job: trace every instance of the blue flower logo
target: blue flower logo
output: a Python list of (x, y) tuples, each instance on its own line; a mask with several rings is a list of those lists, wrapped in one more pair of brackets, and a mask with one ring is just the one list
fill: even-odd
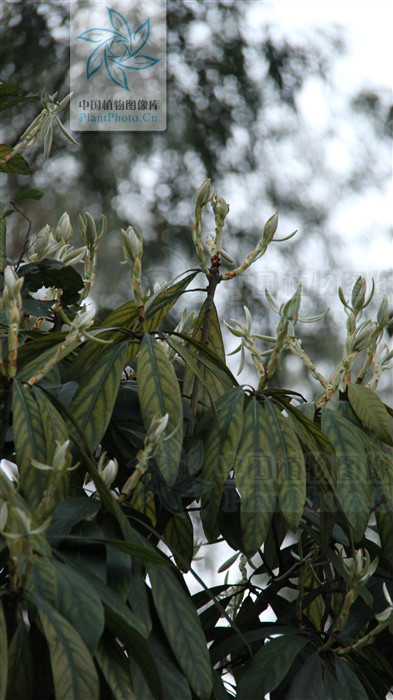
[(93, 28), (82, 33), (76, 38), (98, 45), (89, 56), (86, 66), (86, 77), (88, 81), (104, 64), (111, 80), (117, 85), (130, 92), (126, 71), (133, 70), (145, 70), (158, 63), (160, 59), (156, 59), (140, 52), (148, 41), (150, 34), (150, 22), (149, 18), (132, 34), (127, 21), (119, 12), (107, 7), (110, 23), (114, 29), (100, 28)]

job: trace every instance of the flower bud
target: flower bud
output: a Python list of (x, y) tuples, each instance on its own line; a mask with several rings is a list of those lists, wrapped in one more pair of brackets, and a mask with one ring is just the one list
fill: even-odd
[(385, 295), (382, 300), (378, 310), (377, 317), (378, 324), (382, 328), (386, 327), (390, 321), (389, 308), (388, 299), (386, 295)]
[(352, 345), (351, 350), (358, 352), (362, 351), (368, 347), (372, 336), (376, 328), (376, 324), (371, 321), (364, 326), (357, 334)]
[(73, 232), (68, 213), (64, 212), (60, 218), (58, 222), (57, 226), (55, 230), (55, 237), (57, 242), (63, 242), (67, 243), (72, 238)]
[(202, 184), (196, 191), (194, 199), (196, 206), (203, 207), (210, 201), (211, 197), (211, 193), (210, 189), (211, 187), (211, 183), (210, 179), (206, 179)]
[(279, 215), (276, 211), (268, 220), (265, 225), (263, 234), (262, 239), (264, 245), (268, 245), (272, 240), (277, 229), (278, 225)]
[(85, 212), (87, 222), (86, 223), (85, 230), (81, 232), (84, 236), (84, 240), (86, 244), (90, 251), (90, 253), (94, 251), (97, 245), (98, 239), (97, 235), (96, 226), (93, 217), (87, 212)]
[(122, 248), (123, 254), (126, 260), (130, 262), (134, 262), (137, 257), (141, 258), (143, 254), (143, 241), (142, 236), (139, 230), (135, 227), (130, 226), (125, 230), (121, 228), (122, 238)]
[(294, 295), (284, 306), (283, 312), (286, 317), (292, 321), (296, 322), (298, 318), (299, 308), (300, 310), (301, 296), (301, 284), (299, 284)]
[(365, 300), (366, 289), (367, 285), (366, 280), (360, 276), (355, 283), (352, 291), (351, 304), (354, 311), (359, 311), (363, 308)]
[(229, 211), (229, 206), (226, 202), (223, 197), (217, 196), (213, 201), (213, 209), (216, 221), (217, 228), (221, 228), (223, 226), (225, 219)]

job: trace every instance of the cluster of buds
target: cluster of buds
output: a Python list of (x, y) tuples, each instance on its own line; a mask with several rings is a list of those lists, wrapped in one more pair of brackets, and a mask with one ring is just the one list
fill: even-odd
[[(303, 361), (316, 378), (323, 382), (324, 387), (327, 383), (317, 371), (309, 358), (303, 350), (300, 343), (295, 334), (295, 325), (298, 321), (311, 323), (321, 320), (327, 312), (311, 317), (306, 316), (301, 318), (299, 314), (301, 299), (301, 285), (299, 285), (294, 294), (287, 302), (278, 307), (267, 290), (265, 290), (266, 298), (272, 310), (280, 316), (275, 337), (268, 336), (252, 333), (252, 317), (248, 308), (244, 307), (246, 318), (245, 324), (232, 321), (237, 327), (226, 324), (229, 331), (237, 337), (241, 338), (241, 344), (230, 354), (234, 354), (240, 351), (241, 355), (240, 365), (238, 375), (243, 370), (245, 359), (245, 349), (249, 351), (260, 378), (258, 390), (262, 390), (268, 381), (276, 371), (281, 354), (285, 349), (289, 349)], [(274, 344), (273, 348), (261, 353), (256, 346), (256, 340), (260, 340)], [(269, 358), (265, 367), (264, 362), (265, 356)]]
[(40, 230), (35, 239), (33, 245), (34, 252), (29, 256), (29, 262), (36, 262), (51, 256), (55, 259), (69, 265), (74, 265), (82, 261), (86, 252), (85, 246), (76, 249), (69, 243), (73, 236), (73, 232), (68, 213), (64, 212), (60, 218), (55, 229), (52, 229), (48, 224)]
[(44, 142), (44, 158), (48, 157), (51, 149), (53, 136), (53, 124), (57, 125), (61, 133), (73, 144), (77, 145), (76, 141), (66, 129), (60, 120), (58, 115), (68, 104), (71, 98), (72, 92), (59, 102), (56, 101), (58, 93), (47, 96), (44, 90), (41, 95), (41, 100), (43, 108), (40, 113), (28, 127), (22, 135), (17, 145), (5, 156), (0, 161), (6, 163), (26, 148), (34, 144), (38, 137)]
[(276, 343), (276, 338), (268, 336), (252, 333), (252, 316), (247, 306), (243, 307), (246, 318), (246, 323), (240, 323), (231, 319), (232, 326), (224, 321), (226, 326), (232, 335), (241, 339), (239, 346), (229, 354), (233, 355), (240, 352), (240, 359), (238, 375), (242, 372), (245, 362), (245, 349), (251, 353), (251, 357), (258, 372), (260, 377), (264, 376), (265, 372), (263, 365), (263, 357), (270, 354), (271, 350), (261, 353), (256, 346), (256, 340), (260, 340), (273, 343)]
[(214, 235), (206, 238), (206, 242), (210, 257), (212, 258), (218, 254), (229, 263), (233, 263), (232, 259), (226, 251), (222, 248), (223, 229), (226, 217), (229, 211), (229, 206), (223, 197), (214, 194), (210, 200), (214, 215), (216, 227)]
[(142, 293), (141, 286), (142, 267), (141, 260), (143, 253), (143, 239), (141, 233), (137, 227), (130, 226), (125, 230), (121, 228), (122, 238), (122, 244), (121, 246), (124, 259), (122, 263), (130, 265), (131, 273), (131, 285), (133, 289), (135, 301), (139, 307), (144, 305), (144, 297)]
[(4, 286), (0, 303), (0, 312), (4, 312), (8, 325), (8, 335), (7, 339), (8, 349), (8, 357), (5, 366), (3, 362), (3, 355), (2, 338), (0, 335), (0, 370), (3, 375), (12, 378), (16, 376), (17, 368), (18, 339), (20, 324), (20, 312), (22, 308), (22, 303), (21, 290), (24, 280), (23, 276), (19, 278), (11, 266), (6, 266), (4, 270)]
[[(171, 438), (173, 434), (167, 436), (165, 434), (169, 419), (169, 415), (167, 412), (164, 416), (156, 415), (152, 421), (145, 437), (144, 446), (137, 454), (136, 458), (137, 462), (133, 474), (127, 480), (121, 490), (121, 493), (118, 499), (119, 504), (123, 502), (127, 499), (138, 484), (141, 478), (148, 468), (149, 462), (155, 455), (159, 453), (162, 448), (163, 442)], [(176, 425), (175, 431), (178, 429)]]

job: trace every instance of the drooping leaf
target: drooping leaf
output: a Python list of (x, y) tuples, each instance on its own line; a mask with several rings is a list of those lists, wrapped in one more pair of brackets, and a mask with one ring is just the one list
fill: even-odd
[(236, 478), (236, 484), (241, 496), (241, 516), (242, 538), (245, 550), (248, 556), (253, 556), (266, 538), (272, 515), (275, 509), (277, 485), (276, 449), (265, 408), (253, 396), (244, 413), (243, 430), (238, 447), (235, 470)]
[(210, 489), (203, 494), (201, 500), (202, 508), (201, 515), (205, 534), (210, 542), (216, 537), (217, 531), (216, 521), (223, 487), (230, 470), (234, 467), (237, 450), (242, 431), (244, 392), (240, 389), (236, 388), (221, 397), (221, 404), (217, 411), (218, 419), (218, 424), (214, 421), (204, 444), (204, 459), (201, 476)]
[[(9, 646), (8, 653), (8, 671), (7, 684), (7, 691), (6, 696), (0, 695), (1, 699), (5, 697), (14, 700), (25, 700), (33, 695), (33, 676), (34, 672), (33, 665), (33, 661), (30, 643), (24, 621), (19, 620)], [(0, 644), (1, 654), (6, 660), (6, 656), (2, 653), (7, 647)]]
[[(225, 353), (221, 330), (217, 312), (215, 305), (211, 305), (211, 299), (204, 302), (194, 327), (192, 337), (201, 342), (204, 322), (208, 314), (210, 318), (207, 347), (212, 351), (225, 363)], [(199, 389), (199, 400), (201, 409), (210, 405), (209, 395), (204, 386), (205, 382), (210, 383), (210, 391), (217, 397), (224, 393), (225, 389), (222, 383), (215, 373), (207, 368), (205, 364), (200, 367), (200, 371), (203, 376), (205, 381)], [(182, 394), (191, 397), (196, 377), (190, 365), (186, 365), (183, 380)]]
[(42, 626), (49, 650), (54, 683), (56, 700), (74, 700), (78, 698), (88, 698), (92, 700), (99, 700), (99, 682), (93, 661), (83, 641), (73, 626), (39, 595), (34, 595), (34, 600)]
[(376, 393), (369, 387), (358, 384), (348, 384), (348, 396), (352, 407), (366, 429), (388, 444), (393, 445), (391, 420), (387, 411), (382, 401)]
[(92, 499), (85, 496), (73, 496), (65, 499), (58, 503), (52, 517), (52, 520), (49, 527), (46, 531), (47, 536), (52, 538), (68, 535), (74, 526), (83, 520), (92, 518), (98, 512), (101, 507), (101, 503), (96, 499)]
[(34, 508), (38, 506), (42, 498), (47, 478), (47, 473), (36, 469), (31, 463), (31, 459), (35, 459), (40, 462), (46, 463), (47, 449), (45, 438), (45, 431), (42, 423), (40, 410), (32, 392), (16, 378), (13, 383), (13, 400), (12, 404), (15, 448), (21, 483), (24, 495), (29, 504)]
[(177, 477), (182, 445), (183, 425), (183, 413), (181, 395), (175, 372), (163, 348), (150, 335), (145, 335), (141, 344), (138, 360), (137, 371), (138, 393), (143, 421), (147, 431), (155, 419), (169, 414), (168, 421), (160, 451), (154, 456), (163, 477), (169, 486), (173, 485)]
[(367, 526), (371, 501), (371, 494), (367, 464), (367, 457), (362, 442), (359, 438), (357, 428), (343, 417), (339, 416), (329, 409), (325, 408), (321, 410), (322, 418), (322, 429), (335, 448), (337, 469), (337, 491), (345, 513), (354, 530), (354, 537), (356, 541), (360, 540)]
[(289, 641), (285, 634), (264, 644), (255, 654), (251, 660), (247, 665), (238, 685), (238, 700), (250, 700), (250, 698), (264, 697), (266, 693), (271, 692), (282, 682), (289, 672), (292, 665), (296, 657), (308, 642), (308, 640), (305, 636), (297, 635), (291, 635)]
[(368, 695), (363, 685), (359, 680), (357, 676), (344, 659), (340, 658), (336, 656), (335, 659), (336, 674), (341, 690), (341, 695), (340, 700), (353, 700), (354, 697), (357, 700), (368, 700)]
[(290, 700), (299, 700), (299, 698), (307, 698), (307, 700), (318, 700), (327, 697), (322, 676), (322, 664), (319, 654), (312, 654), (305, 662), (295, 676), (291, 683), (289, 691), (286, 697)]
[(130, 625), (124, 616), (120, 614), (112, 608), (106, 607), (105, 612), (106, 622), (112, 634), (118, 638), (126, 648), (129, 655), (133, 658), (140, 668), (148, 685), (154, 696), (158, 700), (162, 697), (162, 687), (161, 682), (154, 657), (147, 642), (137, 631), (134, 626)]
[(0, 600), (0, 700), (5, 700), (6, 694), (7, 683), (8, 663), (8, 645), (7, 628), (3, 610), (3, 605), (1, 597)]
[(187, 512), (178, 515), (174, 515), (169, 521), (164, 531), (165, 542), (170, 548), (174, 556), (177, 566), (184, 572), (188, 572), (190, 567), (193, 555), (193, 527), (191, 519)]
[(136, 700), (131, 679), (129, 658), (128, 660), (117, 642), (113, 639), (104, 637), (99, 643), (95, 657), (102, 672), (113, 694), (114, 700)]
[(83, 577), (72, 567), (64, 564), (54, 559), (53, 564), (56, 576), (56, 610), (73, 625), (88, 648), (89, 652), (93, 655), (104, 629), (104, 612), (100, 599), (93, 586), (89, 585)]
[(212, 689), (212, 671), (205, 639), (198, 616), (190, 599), (180, 585), (173, 574), (169, 569), (161, 570), (149, 564), (148, 569), (154, 603), (158, 616), (177, 662), (188, 680), (192, 689), (201, 700), (208, 700)]
[(107, 428), (115, 401), (126, 359), (127, 343), (123, 343), (108, 347), (102, 358), (90, 368), (88, 372), (83, 376), (71, 403), (69, 409), (80, 428), (84, 433), (90, 449), (94, 451), (102, 438)]
[(291, 529), (297, 529), (302, 514), (306, 496), (306, 478), (304, 458), (297, 436), (290, 423), (280, 412), (271, 401), (266, 400), (266, 412), (273, 438), (276, 444), (278, 493), (281, 509)]
[(194, 270), (189, 274), (178, 282), (169, 286), (164, 288), (148, 300), (145, 307), (146, 331), (150, 332), (155, 330), (164, 319), (198, 273), (198, 270)]

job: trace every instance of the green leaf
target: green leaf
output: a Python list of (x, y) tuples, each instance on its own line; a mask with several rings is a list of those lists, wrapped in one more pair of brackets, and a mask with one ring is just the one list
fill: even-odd
[(200, 621), (192, 602), (169, 569), (158, 569), (154, 566), (148, 565), (148, 572), (151, 584), (154, 603), (159, 618), (176, 660), (189, 682), (196, 695), (203, 700), (208, 700), (212, 689), (212, 671), (205, 638), (201, 626)]
[(176, 564), (183, 572), (187, 573), (190, 568), (193, 555), (193, 527), (191, 519), (187, 512), (181, 514), (175, 515), (170, 519), (164, 531), (165, 544), (169, 546), (174, 556)]
[(263, 698), (267, 692), (272, 692), (282, 682), (289, 672), (292, 665), (296, 657), (308, 642), (306, 637), (298, 635), (291, 635), (289, 639), (285, 634), (283, 636), (273, 639), (262, 646), (247, 665), (238, 685), (237, 700), (249, 700), (252, 698)]
[(248, 556), (253, 556), (267, 536), (273, 512), (275, 511), (277, 482), (276, 450), (274, 437), (270, 428), (270, 424), (265, 408), (253, 396), (244, 413), (243, 429), (237, 453), (235, 466), (236, 484), (241, 496), (241, 518), (242, 538), (245, 551)]
[(56, 608), (73, 626), (79, 634), (86, 645), (90, 653), (94, 654), (99, 640), (104, 630), (104, 612), (100, 599), (93, 586), (89, 585), (83, 577), (72, 567), (68, 566), (57, 560), (53, 560), (56, 577)]
[(137, 371), (137, 387), (143, 421), (147, 432), (155, 418), (168, 414), (169, 418), (161, 448), (154, 458), (166, 482), (169, 486), (173, 485), (177, 478), (182, 446), (183, 426), (183, 414), (182, 401), (178, 381), (174, 369), (163, 348), (150, 335), (145, 335), (141, 344), (138, 360)]
[(99, 643), (95, 657), (102, 672), (112, 692), (114, 700), (135, 700), (136, 697), (134, 693), (131, 680), (129, 660), (123, 652), (116, 641), (104, 638)]
[(24, 277), (24, 282), (23, 289), (31, 293), (37, 291), (43, 287), (54, 287), (62, 290), (62, 294), (60, 300), (63, 305), (70, 305), (78, 302), (80, 290), (84, 287), (82, 278), (75, 268), (60, 261), (45, 258), (40, 261), (23, 265), (18, 270), (18, 277)]
[(178, 282), (163, 289), (155, 296), (148, 300), (145, 307), (146, 331), (149, 332), (154, 331), (165, 318), (174, 305), (187, 288), (200, 270), (195, 270)]
[(335, 660), (337, 681), (338, 681), (341, 688), (341, 693), (340, 700), (359, 700), (368, 700), (368, 695), (363, 685), (359, 680), (355, 673), (351, 669), (347, 663), (343, 659), (336, 656)]
[(229, 473), (235, 464), (236, 453), (242, 432), (244, 393), (240, 388), (235, 388), (222, 397), (220, 406), (217, 411), (218, 419), (218, 424), (214, 421), (209, 431), (204, 444), (204, 459), (201, 477), (211, 488), (203, 494), (201, 499), (202, 509), (201, 514), (204, 531), (209, 541), (215, 539), (217, 532), (216, 520), (221, 498), (222, 490)]
[(276, 445), (278, 490), (280, 506), (290, 528), (296, 530), (299, 524), (306, 498), (306, 474), (303, 454), (297, 436), (288, 419), (285, 418), (270, 400), (265, 400), (266, 411), (272, 435)]
[(67, 535), (76, 524), (86, 519), (90, 519), (95, 516), (101, 507), (100, 500), (89, 498), (86, 496), (76, 496), (65, 499), (58, 503), (52, 516), (52, 520), (49, 527), (46, 532), (47, 537), (53, 538), (59, 536)]
[(162, 691), (161, 682), (155, 661), (147, 642), (136, 630), (132, 625), (128, 624), (125, 617), (112, 608), (106, 607), (105, 612), (106, 622), (109, 629), (125, 646), (129, 655), (134, 659), (140, 668), (150, 689), (157, 700), (161, 699)]
[[(322, 677), (322, 665), (320, 657), (316, 654), (312, 654), (301, 667), (291, 683), (289, 691), (286, 696), (286, 700), (299, 700), (299, 698), (307, 698), (307, 700), (321, 700), (321, 698), (331, 698), (326, 693)], [(352, 700), (356, 697), (355, 695)]]
[(13, 151), (12, 147), (7, 144), (0, 144), (0, 171), (8, 174), (23, 175), (28, 175), (32, 174), (32, 170), (27, 162), (21, 154), (17, 154), (5, 162), (4, 163), (4, 159)]
[(32, 507), (36, 508), (40, 503), (48, 477), (46, 472), (41, 471), (32, 466), (31, 458), (46, 464), (47, 448), (45, 437), (45, 430), (42, 423), (40, 410), (32, 391), (22, 384), (19, 380), (15, 379), (13, 383), (13, 400), (12, 404), (14, 436), (16, 457), (19, 470), (21, 485), (25, 498)]
[[(205, 301), (197, 318), (193, 332), (192, 337), (201, 342), (204, 320), (208, 312), (210, 313), (210, 321), (207, 347), (212, 351), (225, 363), (225, 353), (221, 330), (217, 312), (215, 305), (211, 303), (211, 299)], [(222, 383), (215, 373), (206, 367), (206, 365), (201, 365), (200, 370), (205, 380), (199, 390), (199, 402), (202, 409), (210, 405), (209, 395), (204, 386), (206, 382), (210, 382), (210, 391), (217, 397), (224, 393), (225, 389)], [(184, 373), (182, 391), (183, 395), (191, 397), (196, 377), (190, 365), (186, 365)]]
[(356, 414), (362, 422), (365, 428), (383, 441), (390, 445), (393, 445), (391, 422), (387, 411), (384, 404), (377, 394), (369, 387), (358, 384), (348, 384), (348, 395), (350, 403)]
[(170, 560), (166, 559), (164, 554), (152, 547), (151, 549), (135, 542), (136, 541), (129, 542), (121, 540), (117, 540), (106, 538), (71, 535), (69, 535), (62, 537), (62, 542), (81, 542), (85, 543), (88, 541), (92, 543), (99, 544), (112, 547), (120, 551), (125, 552), (140, 560), (164, 566), (171, 566)]
[(34, 188), (30, 188), (21, 192), (15, 197), (15, 201), (26, 200), (40, 200), (42, 197), (44, 193), (43, 192), (39, 190)]
[[(137, 326), (138, 320), (138, 309), (134, 301), (128, 301), (107, 316), (100, 326), (104, 331), (99, 334), (99, 338), (105, 340), (111, 340), (114, 344), (126, 340), (130, 332)], [(65, 381), (72, 380), (84, 375), (86, 369), (97, 362), (108, 349), (107, 345), (98, 343), (93, 340), (88, 340), (80, 350), (76, 360), (73, 362), (65, 376)], [(113, 330), (115, 327), (124, 330)], [(139, 339), (136, 346), (139, 349)], [(113, 329), (105, 331), (104, 328)], [(129, 362), (129, 357), (126, 361)]]
[[(25, 623), (19, 619), (8, 650), (8, 671), (7, 690), (6, 697), (10, 700), (25, 700), (33, 696), (33, 678), (34, 674), (32, 653)], [(2, 650), (7, 648), (0, 643), (0, 649)]]
[(8, 642), (6, 622), (4, 617), (2, 600), (0, 597), (0, 700), (5, 700), (6, 694), (7, 683), (8, 663), (8, 656), (7, 652)]
[(75, 700), (79, 698), (89, 698), (89, 700), (99, 700), (99, 682), (92, 658), (80, 636), (71, 624), (63, 617), (48, 603), (38, 595), (34, 595), (34, 600), (48, 645), (49, 650), (54, 683), (56, 700)]
[(355, 541), (360, 541), (367, 526), (371, 501), (371, 493), (367, 463), (367, 457), (361, 440), (358, 435), (359, 431), (351, 422), (336, 414), (330, 409), (325, 408), (321, 410), (322, 422), (322, 429), (335, 448), (337, 469), (337, 491), (345, 513), (353, 528)]
[[(94, 451), (105, 433), (110, 419), (118, 390), (123, 369), (125, 365), (127, 350), (127, 344), (123, 343), (113, 346), (107, 347), (104, 356), (88, 370), (82, 379), (70, 405), (69, 410), (85, 436), (91, 451)], [(70, 429), (75, 432), (74, 428)]]

